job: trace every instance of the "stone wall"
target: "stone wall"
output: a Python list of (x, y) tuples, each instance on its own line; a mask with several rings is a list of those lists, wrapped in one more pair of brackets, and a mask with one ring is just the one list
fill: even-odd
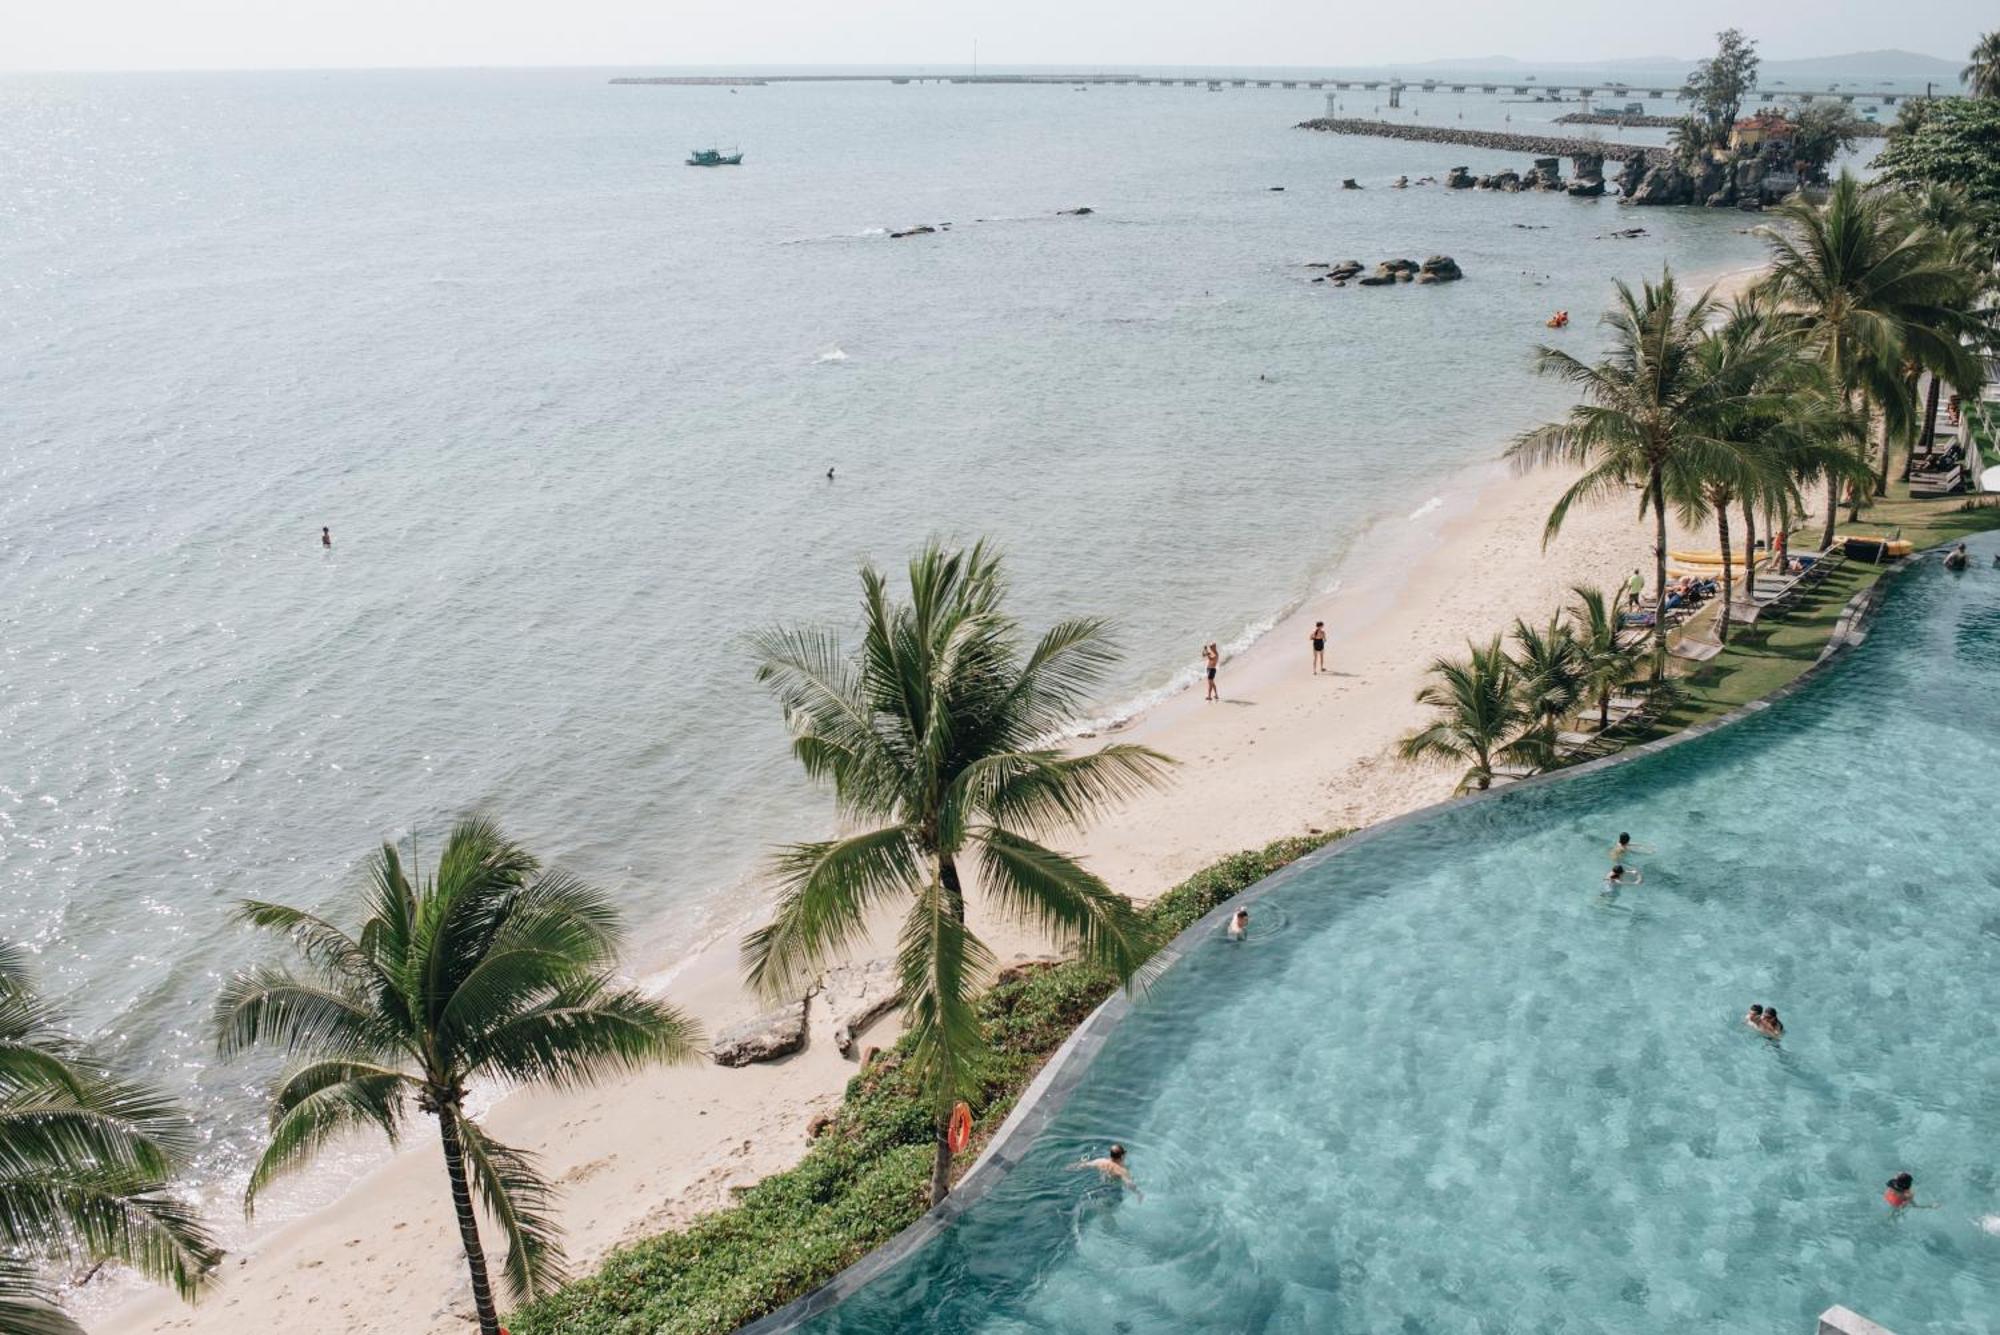
[(1318, 118), (1301, 122), (1297, 128), (1341, 134), (1368, 136), (1419, 142), (1443, 143), (1545, 156), (1627, 160), (1639, 159), (1651, 164), (1671, 160), (1669, 150), (1659, 147), (1613, 143), (1589, 138), (1523, 134), (1352, 118)]

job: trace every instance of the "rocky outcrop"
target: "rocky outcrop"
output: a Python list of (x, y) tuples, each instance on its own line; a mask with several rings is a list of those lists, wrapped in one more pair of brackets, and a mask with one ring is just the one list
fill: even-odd
[(901, 239), (920, 235), (933, 234), (939, 231), (938, 227), (930, 225), (920, 225), (907, 229), (889, 232), (889, 237), (893, 239)]
[(1452, 257), (1443, 255), (1433, 255), (1425, 260), (1416, 280), (1418, 283), (1430, 284), (1455, 281), (1463, 278), (1463, 273)]
[(1738, 158), (1725, 150), (1704, 149), (1688, 164), (1672, 162), (1653, 167), (1628, 195), (1634, 205), (1697, 205), (1713, 208), (1761, 208), (1766, 191), (1765, 182), (1771, 173), (1770, 164), (1760, 156)]
[(823, 980), (820, 997), (827, 1014), (835, 1023), (833, 1042), (842, 1056), (853, 1056), (857, 1036), (897, 1005), (900, 999), (901, 981), (895, 962), (889, 959), (879, 959), (863, 963), (843, 964), (830, 969)]
[(1629, 199), (1635, 194), (1649, 168), (1648, 160), (1640, 158), (1632, 158), (1625, 161), (1617, 178), (1617, 184), (1622, 197)]
[(1347, 190), (1358, 190), (1362, 188), (1354, 178), (1344, 178), (1342, 182), (1341, 188)]
[(1554, 191), (1565, 188), (1560, 173), (1560, 159), (1556, 157), (1537, 157), (1529, 172), (1521, 178), (1521, 188)]
[(1476, 180), (1464, 166), (1457, 166), (1450, 169), (1444, 182), (1447, 187), (1453, 189), (1466, 189), (1471, 188), (1476, 184)]
[(1057, 211), (1059, 216), (1089, 216), (1094, 213), (1094, 209), (1087, 206)]
[(808, 998), (800, 1000), (723, 1031), (711, 1047), (710, 1056), (716, 1064), (727, 1067), (739, 1067), (754, 1063), (773, 1061), (796, 1052), (804, 1046), (807, 1029)]

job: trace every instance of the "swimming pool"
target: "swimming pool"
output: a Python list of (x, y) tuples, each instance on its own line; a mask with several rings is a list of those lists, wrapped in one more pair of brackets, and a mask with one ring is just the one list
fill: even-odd
[[(1928, 564), (1896, 582), (1865, 641), (1792, 696), (1746, 721), (1654, 756), (1406, 823), (1310, 869), (1255, 906), (1249, 942), (1201, 941), (1130, 1012), (1026, 1158), (953, 1226), (806, 1329), (815, 1332), (1397, 1332), (1812, 1331), (1815, 1314), (1840, 1301), (1903, 1334), (1988, 1331), (2000, 1309), (2000, 1237), (1981, 1226), (2000, 1206), (1991, 1130), (1999, 1113), (2000, 851), (1991, 781), (2000, 769), (2000, 580), (1989, 535), (1966, 575)], [(1109, 1196), (1067, 1165), (1123, 1141), (1144, 1199)], [(1600, 892), (1610, 843), (1622, 829), (1646, 847), (1643, 884), (1608, 901)], [(1924, 1210), (1891, 1218), (1880, 1189), (1895, 1170), (1913, 1171)], [(1790, 1029), (1779, 1046), (1740, 1023), (1750, 1002), (1776, 1004)]]

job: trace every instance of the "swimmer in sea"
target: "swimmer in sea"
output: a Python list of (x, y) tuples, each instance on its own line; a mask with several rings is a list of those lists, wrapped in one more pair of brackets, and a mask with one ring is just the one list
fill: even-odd
[(1126, 1151), (1124, 1145), (1113, 1143), (1104, 1157), (1081, 1160), (1071, 1166), (1072, 1170), (1095, 1169), (1105, 1183), (1116, 1183), (1143, 1201), (1143, 1196), (1126, 1165)]
[(1238, 908), (1232, 916), (1226, 928), (1227, 939), (1233, 942), (1241, 942), (1247, 933), (1249, 921), (1249, 915), (1246, 908)]
[(321, 532), (321, 539), (323, 548), (331, 549), (332, 544), (329, 527), (323, 526)]
[(830, 466), (826, 473), (827, 480), (831, 481), (835, 480), (835, 469)]

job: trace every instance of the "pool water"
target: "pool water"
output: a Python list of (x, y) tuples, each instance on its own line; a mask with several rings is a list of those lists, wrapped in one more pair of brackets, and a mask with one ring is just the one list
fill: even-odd
[[(1992, 1132), (1999, 1111), (2000, 845), (1992, 780), (2000, 768), (2000, 577), (1986, 539), (1961, 576), (1930, 563), (1896, 581), (1867, 641), (1799, 692), (1753, 718), (1650, 758), (1413, 821), (1313, 868), (1255, 907), (1250, 941), (1201, 943), (1137, 1004), (1027, 1160), (943, 1236), (807, 1329), (824, 1332), (1278, 1332), (1811, 1331), (1816, 1313), (1841, 1302), (1902, 1334), (1992, 1330), (2000, 1302), (2000, 1201)], [(1067, 1165), (1119, 1139), (1145, 1197), (1109, 1196)], [(1624, 829), (1642, 845), (1643, 884), (1605, 898), (1609, 844)], [(1881, 1200), (1885, 1179), (1907, 1168), (1925, 1208), (1894, 1217)], [(1751, 1002), (1777, 1005), (1790, 1031), (1774, 1045), (1740, 1023)]]

